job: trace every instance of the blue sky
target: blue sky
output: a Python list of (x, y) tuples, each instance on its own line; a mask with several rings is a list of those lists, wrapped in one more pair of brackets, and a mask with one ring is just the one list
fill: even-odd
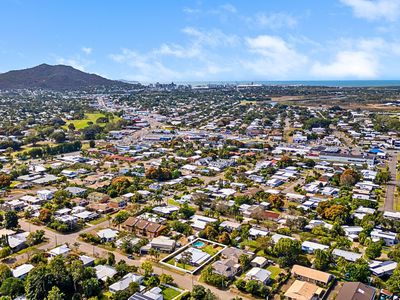
[(0, 72), (29, 67), (42, 63), (71, 65), (82, 70), (115, 79), (137, 80), (147, 82), (238, 80), (308, 80), (353, 79), (400, 79), (400, 0), (298, 0), (188, 1), (160, 0), (156, 1), (104, 0), (1, 0), (0, 5)]

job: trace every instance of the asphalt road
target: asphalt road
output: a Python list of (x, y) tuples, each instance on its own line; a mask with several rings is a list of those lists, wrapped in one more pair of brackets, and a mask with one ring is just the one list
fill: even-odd
[(391, 180), (387, 183), (386, 197), (384, 205), (384, 211), (395, 211), (394, 199), (396, 186), (398, 184), (396, 176), (397, 170), (396, 172), (397, 162), (397, 153), (394, 151), (390, 151), (389, 153), (391, 156), (389, 160), (389, 170), (391, 174)]

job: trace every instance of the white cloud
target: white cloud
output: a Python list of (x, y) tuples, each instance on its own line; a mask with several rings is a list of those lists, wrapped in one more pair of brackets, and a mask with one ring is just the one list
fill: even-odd
[(400, 0), (340, 0), (343, 4), (351, 7), (356, 17), (362, 18), (373, 21), (374, 20), (384, 19), (392, 22), (397, 20), (400, 16)]
[(380, 76), (383, 69), (383, 63), (386, 58), (394, 62), (400, 54), (400, 43), (396, 41), (388, 41), (381, 37), (372, 37), (370, 38), (348, 39), (340, 39), (332, 42), (325, 47), (327, 48), (338, 49), (330, 62), (316, 62), (312, 65), (311, 72), (314, 75), (325, 78), (356, 78), (360, 79), (377, 78)]
[(88, 55), (92, 53), (93, 49), (89, 47), (82, 47), (81, 51), (82, 50), (85, 54), (89, 54)]
[[(137, 80), (143, 82), (151, 82), (158, 81), (165, 82), (173, 80), (179, 80), (198, 79), (207, 80), (210, 76), (224, 72), (229, 72), (228, 68), (219, 65), (207, 60), (200, 61), (200, 64), (193, 67), (183, 69), (178, 67), (172, 68), (168, 67), (162, 59), (163, 55), (168, 55), (164, 53), (160, 56), (161, 53), (157, 52), (151, 52), (143, 54), (127, 49), (123, 49), (121, 54), (110, 54), (110, 58), (114, 61), (119, 63), (128, 65), (132, 70), (129, 75), (124, 77), (131, 80)], [(187, 59), (187, 57), (179, 57), (180, 53), (177, 57), (181, 59), (183, 58)], [(176, 55), (175, 51), (173, 55)]]
[(79, 70), (83, 71), (87, 71), (87, 68), (95, 63), (95, 61), (85, 58), (78, 54), (73, 56), (67, 57), (62, 57), (54, 55), (53, 56), (54, 59), (57, 64), (59, 64), (71, 66)]
[(365, 51), (339, 51), (336, 55), (333, 61), (329, 63), (325, 64), (318, 62), (313, 65), (311, 71), (312, 74), (323, 78), (330, 78), (334, 79), (339, 78), (356, 78), (361, 79), (374, 78), (378, 77), (379, 65), (377, 58), (372, 54)]
[(185, 7), (183, 10), (184, 13), (192, 15), (199, 14), (201, 13), (201, 10), (196, 8)]
[(85, 71), (86, 66), (83, 62), (76, 59), (66, 58), (57, 58), (56, 61), (57, 65), (58, 64), (64, 65), (71, 66), (76, 69), (83, 71)]
[(226, 34), (221, 31), (216, 29), (204, 31), (198, 29), (193, 27), (186, 27), (181, 31), (189, 36), (194, 44), (205, 46), (210, 46), (214, 47), (219, 46), (233, 46), (237, 45), (239, 41), (239, 37), (236, 35), (230, 35)]
[(231, 15), (233, 15), (237, 13), (237, 8), (233, 5), (229, 3), (223, 4), (210, 9), (206, 9), (202, 7), (201, 3), (196, 7), (187, 7), (183, 8), (183, 12), (186, 14), (192, 16), (190, 17), (197, 16), (211, 16), (215, 18), (216, 15), (220, 20), (225, 20)]
[(225, 11), (231, 13), (236, 13), (237, 11), (236, 7), (231, 4), (227, 3), (228, 4), (221, 5), (220, 8)]
[(308, 61), (307, 57), (297, 52), (292, 45), (290, 45), (284, 40), (278, 36), (261, 35), (254, 38), (246, 38), (246, 43), (250, 52), (257, 56), (253, 59), (242, 61), (242, 65), (256, 74), (268, 77), (269, 78), (274, 77), (274, 79), (281, 78), (285, 78), (302, 67), (305, 66)]
[(141, 81), (152, 81), (156, 80), (165, 82), (170, 80), (207, 79), (212, 76), (228, 72), (232, 69), (231, 65), (232, 61), (221, 55), (219, 51), (215, 51), (216, 48), (228, 49), (239, 45), (240, 39), (235, 35), (228, 35), (219, 30), (211, 30), (205, 31), (192, 27), (186, 27), (182, 31), (188, 38), (187, 44), (167, 43), (160, 44), (160, 46), (145, 53), (139, 53), (136, 51), (124, 48), (121, 53), (108, 56), (113, 60), (121, 64), (125, 64), (131, 68), (133, 73), (128, 77)]
[(297, 24), (297, 19), (291, 15), (283, 12), (271, 13), (266, 13), (262, 12), (257, 14), (253, 17), (249, 18), (245, 18), (250, 26), (254, 26), (262, 28), (274, 29), (287, 28), (294, 28)]
[(127, 49), (123, 49), (121, 54), (111, 54), (110, 58), (116, 62), (121, 63), (125, 63), (132, 68), (135, 74), (130, 76), (136, 80), (144, 82), (148, 82), (156, 80), (168, 80), (181, 78), (179, 73), (167, 67), (159, 60), (151, 54), (141, 54), (131, 50)]

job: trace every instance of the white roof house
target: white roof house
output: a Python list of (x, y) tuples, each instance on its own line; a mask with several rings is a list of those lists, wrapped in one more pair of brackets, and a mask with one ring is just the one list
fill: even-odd
[(94, 263), (95, 259), (89, 256), (85, 255), (80, 255), (79, 258), (82, 262), (83, 264), (83, 266), (87, 266), (95, 264)]
[(224, 228), (225, 229), (232, 230), (239, 229), (241, 226), (241, 224), (239, 223), (227, 220), (226, 220), (222, 222), (221, 221), (220, 227)]
[(107, 241), (112, 241), (116, 239), (118, 235), (119, 232), (117, 230), (109, 229), (111, 228), (108, 228), (101, 230), (97, 232), (97, 235), (103, 240), (109, 242)]
[(191, 247), (179, 254), (175, 257), (175, 260), (178, 261), (182, 258), (183, 254), (184, 253), (188, 252), (191, 253), (191, 263), (192, 265), (196, 265), (198, 266), (202, 264), (210, 258), (211, 256), (207, 253), (201, 250), (196, 248)]
[(267, 236), (269, 232), (266, 230), (259, 229), (255, 228), (251, 227), (253, 228), (250, 228), (249, 232), (249, 236), (254, 237)]
[(308, 252), (308, 253), (312, 253), (316, 250), (318, 249), (321, 250), (325, 250), (329, 248), (329, 246), (314, 242), (308, 241), (304, 241), (302, 244), (302, 250)]
[(269, 281), (271, 274), (271, 272), (267, 270), (259, 268), (260, 267), (254, 267), (244, 275), (247, 280), (256, 280), (264, 284), (265, 284)]
[(20, 198), (20, 200), (30, 204), (38, 204), (42, 202), (42, 200), (34, 196), (29, 195), (25, 195)]
[(162, 290), (158, 287), (153, 287), (153, 288), (143, 294), (143, 295), (148, 298), (138, 298), (140, 299), (144, 299), (159, 300), (163, 300)]
[(207, 224), (212, 223), (217, 221), (217, 219), (213, 218), (211, 218), (199, 215), (195, 215), (191, 217), (191, 221), (194, 222), (190, 225), (196, 230), (203, 230), (206, 226)]
[(46, 190), (40, 190), (37, 192), (37, 196), (42, 200), (48, 200), (52, 199), (54, 195), (54, 191)]
[(394, 212), (386, 211), (383, 213), (383, 217), (389, 219), (400, 220), (400, 212)]
[(354, 252), (339, 249), (335, 249), (332, 251), (332, 255), (336, 257), (341, 257), (348, 261), (354, 262), (359, 259), (362, 258), (362, 254)]
[(289, 236), (278, 234), (273, 234), (275, 235), (271, 235), (273, 236), (271, 237), (274, 244), (276, 244), (280, 239), (285, 238), (295, 240), (295, 238)]
[(265, 266), (268, 262), (268, 260), (266, 258), (261, 256), (259, 256), (255, 257), (251, 262), (251, 265), (254, 267), (259, 267), (261, 268)]
[(157, 206), (152, 209), (153, 212), (161, 214), (168, 215), (174, 212), (180, 211), (179, 210), (180, 208), (176, 206)]
[(372, 214), (375, 213), (376, 210), (375, 209), (361, 206), (354, 211), (353, 216), (361, 220), (368, 214)]
[(153, 239), (150, 243), (151, 247), (157, 249), (167, 251), (171, 251), (174, 249), (176, 245), (176, 241), (168, 237), (164, 236), (160, 236), (153, 238)]
[(24, 232), (20, 233), (8, 236), (8, 240), (9, 246), (13, 249), (17, 248), (22, 245), (25, 244), (27, 238), (29, 234), (29, 232)]
[(346, 226), (342, 226), (342, 229), (345, 231), (345, 235), (349, 238), (353, 240), (357, 239), (359, 234), (363, 229), (361, 226), (350, 226), (344, 225)]
[(322, 220), (312, 220), (304, 227), (309, 230), (310, 230), (315, 227), (319, 226), (323, 226), (328, 229), (332, 229), (333, 225), (330, 224)]
[(94, 267), (96, 273), (96, 277), (104, 282), (109, 278), (111, 278), (118, 272), (113, 267), (105, 265), (98, 265)]
[(372, 261), (369, 263), (369, 267), (372, 273), (376, 276), (380, 276), (389, 275), (393, 273), (393, 272), (397, 267), (397, 262), (391, 261)]
[(383, 240), (387, 246), (393, 245), (397, 243), (397, 234), (393, 232), (386, 232), (379, 229), (375, 229), (371, 231), (371, 239), (375, 242), (381, 240)]
[(64, 256), (68, 254), (71, 251), (69, 247), (65, 244), (64, 244), (60, 246), (50, 250), (48, 253), (53, 257), (58, 255), (62, 255)]
[(128, 273), (120, 280), (109, 286), (109, 291), (113, 293), (117, 292), (118, 291), (122, 291), (128, 288), (131, 283), (135, 282), (139, 284), (139, 285), (142, 284), (144, 276), (138, 275), (132, 273)]
[(29, 264), (24, 264), (19, 266), (14, 269), (12, 269), (12, 273), (13, 277), (21, 279), (25, 277), (34, 267), (33, 265)]

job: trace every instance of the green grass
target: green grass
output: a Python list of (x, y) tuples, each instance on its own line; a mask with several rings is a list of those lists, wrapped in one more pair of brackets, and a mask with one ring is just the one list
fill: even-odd
[(179, 207), (181, 204), (177, 202), (173, 199), (172, 198), (167, 200), (168, 204), (168, 205), (177, 206)]
[(181, 295), (175, 300), (180, 300), (181, 299), (185, 296), (189, 294), (189, 291), (185, 291), (187, 292), (183, 292), (182, 295)]
[[(105, 116), (103, 113), (85, 113), (86, 118), (81, 120), (76, 119), (74, 120), (69, 120), (65, 126), (67, 129), (68, 127), (68, 125), (72, 123), (75, 127), (76, 130), (82, 129), (88, 126), (88, 122), (93, 122), (95, 125), (97, 119)], [(101, 126), (103, 125), (104, 127), (104, 124), (98, 124)]]
[[(174, 257), (165, 262), (171, 266), (175, 266), (180, 268), (184, 270), (188, 270), (191, 271), (195, 269), (195, 267), (189, 264), (184, 265), (184, 264), (175, 261), (175, 258)], [(176, 262), (176, 264), (174, 263)]]
[(13, 188), (17, 185), (21, 183), (20, 181), (13, 181), (12, 183), (11, 181), (10, 187)]
[(167, 300), (171, 300), (176, 297), (181, 293), (172, 288), (168, 287), (161, 287), (162, 289), (162, 294), (164, 299)]
[[(93, 122), (93, 124), (96, 124), (96, 120), (101, 117), (105, 117), (106, 116), (102, 113), (85, 113), (86, 118), (81, 120), (76, 119), (74, 120), (69, 120), (65, 123), (67, 124), (63, 126), (66, 130), (67, 129), (69, 124), (74, 124), (76, 130), (79, 130), (84, 128), (88, 126), (88, 122)], [(115, 115), (113, 120), (110, 120), (111, 123), (116, 121), (120, 119), (120, 118), (116, 116)], [(107, 123), (99, 123), (101, 124), (97, 124), (102, 127), (106, 126)]]
[(254, 250), (258, 248), (259, 246), (258, 242), (251, 240), (246, 240), (241, 243), (241, 246), (246, 246), (250, 248), (250, 250)]
[(112, 295), (112, 293), (108, 291), (107, 292), (103, 292), (100, 296), (99, 299), (102, 300), (106, 300), (111, 299)]
[(207, 253), (212, 256), (216, 254), (220, 249), (221, 251), (221, 247), (218, 247), (214, 248), (213, 245), (208, 245), (200, 249), (203, 251)]
[(279, 267), (273, 266), (272, 265), (268, 267), (267, 270), (271, 272), (271, 279), (274, 279), (281, 273), (281, 269)]
[(108, 220), (109, 219), (105, 216), (104, 216), (100, 218), (99, 218), (89, 221), (89, 224), (93, 225), (97, 225), (103, 222)]

